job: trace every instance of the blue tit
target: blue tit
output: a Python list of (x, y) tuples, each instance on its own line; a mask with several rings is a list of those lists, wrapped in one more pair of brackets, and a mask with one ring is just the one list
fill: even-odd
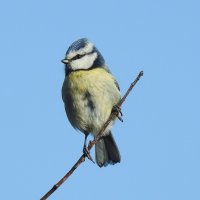
[[(65, 57), (62, 61), (65, 66), (65, 77), (62, 89), (62, 98), (64, 102), (66, 114), (72, 126), (85, 134), (85, 138), (83, 152), (86, 148), (86, 142), (87, 136), (91, 133), (95, 137), (96, 137), (110, 115), (114, 106), (119, 102), (120, 98), (119, 86), (116, 80), (109, 70), (105, 63), (104, 59), (96, 47), (86, 38), (82, 38), (72, 43), (66, 53)], [(112, 127), (112, 123), (104, 132), (104, 137), (95, 144), (95, 156), (97, 164), (101, 167), (120, 162), (120, 153), (111, 132)]]

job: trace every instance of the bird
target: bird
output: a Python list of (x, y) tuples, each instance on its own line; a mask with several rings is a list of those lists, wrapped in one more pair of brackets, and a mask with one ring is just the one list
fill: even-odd
[[(61, 61), (64, 65), (65, 71), (65, 76), (62, 88), (62, 98), (67, 116), (69, 121), (73, 127), (81, 132), (85, 135), (83, 150), (84, 155), (91, 160), (93, 160), (86, 146), (88, 134), (91, 134), (95, 138), (98, 134), (114, 109), (120, 109), (116, 106), (121, 98), (119, 85), (107, 66), (103, 57), (95, 45), (86, 38), (82, 38), (73, 42), (68, 48), (64, 57)], [(121, 160), (120, 152), (112, 134), (112, 127), (114, 123), (112, 122), (104, 131), (102, 139), (95, 144), (95, 159), (99, 167), (106, 167), (108, 164), (113, 165), (120, 162)]]

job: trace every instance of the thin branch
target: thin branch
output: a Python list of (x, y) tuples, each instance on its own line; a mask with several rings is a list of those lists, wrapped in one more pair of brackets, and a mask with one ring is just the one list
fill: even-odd
[[(45, 200), (61, 186), (71, 175), (76, 169), (79, 165), (85, 161), (85, 157), (84, 154), (83, 154), (69, 171), (66, 175), (51, 188), (40, 200)], [(102, 138), (102, 135), (105, 130), (111, 122), (112, 121), (115, 119), (118, 114), (117, 112), (112, 112), (110, 116), (102, 128), (98, 135), (94, 140), (89, 142), (88, 149), (89, 150), (91, 150), (94, 145)], [(134, 81), (130, 86), (125, 94), (121, 99), (117, 105), (115, 106), (120, 107), (121, 107), (124, 102), (131, 91), (136, 84), (139, 80), (142, 75), (143, 77), (143, 71), (141, 71), (138, 75), (136, 79)]]

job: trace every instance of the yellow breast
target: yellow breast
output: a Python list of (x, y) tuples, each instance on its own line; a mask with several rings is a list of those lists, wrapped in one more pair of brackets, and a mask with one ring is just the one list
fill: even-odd
[[(120, 98), (119, 91), (115, 83), (115, 78), (103, 68), (96, 68), (91, 70), (83, 70), (72, 72), (66, 77), (63, 86), (62, 90), (63, 96), (63, 100), (65, 104), (67, 114), (70, 121), (73, 126), (83, 131), (87, 128), (89, 132), (97, 132), (105, 122), (109, 116), (113, 106), (117, 104)], [(88, 99), (86, 98), (86, 94), (90, 94), (90, 99), (93, 104), (94, 110), (88, 105)]]
[[(115, 87), (115, 80), (113, 76), (104, 69), (102, 68), (95, 68), (97, 69), (87, 70), (83, 70), (77, 71), (70, 73), (68, 77), (68, 81), (79, 90), (84, 90), (91, 86), (95, 87), (101, 87), (101, 85), (102, 83), (102, 86), (105, 86), (105, 84), (111, 85)], [(100, 85), (97, 86), (97, 84), (100, 84)]]

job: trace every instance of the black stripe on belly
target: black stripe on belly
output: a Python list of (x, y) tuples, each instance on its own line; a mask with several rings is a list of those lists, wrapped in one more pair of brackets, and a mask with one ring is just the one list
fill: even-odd
[(93, 103), (91, 95), (87, 90), (83, 98), (83, 100), (87, 101), (87, 106), (92, 110), (96, 109), (95, 108), (94, 101)]

